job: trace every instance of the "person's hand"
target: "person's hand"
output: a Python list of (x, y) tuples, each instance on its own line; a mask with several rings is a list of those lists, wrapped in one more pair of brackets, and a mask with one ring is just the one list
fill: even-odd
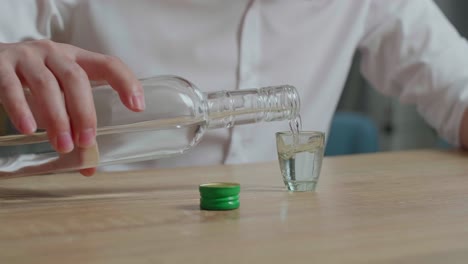
[[(58, 153), (68, 153), (76, 147), (87, 148), (95, 146), (96, 130), (96, 114), (89, 80), (107, 81), (118, 93), (123, 104), (133, 111), (141, 111), (145, 109), (142, 87), (138, 80), (127, 66), (117, 58), (84, 50), (70, 45), (58, 43), (47, 40), (40, 40), (8, 44), (0, 43), (0, 101), (15, 127), (22, 134), (33, 134), (38, 127), (45, 128), (51, 144)], [(30, 108), (26, 99), (23, 87), (29, 88), (39, 111), (33, 113)], [(94, 174), (95, 168), (81, 170), (81, 174), (88, 176)]]

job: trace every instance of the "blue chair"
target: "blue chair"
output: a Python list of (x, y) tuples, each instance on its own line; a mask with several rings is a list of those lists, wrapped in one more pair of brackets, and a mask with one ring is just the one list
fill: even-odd
[(438, 149), (446, 150), (449, 149), (453, 149), (454, 147), (444, 140), (440, 138), (439, 138), (436, 143), (436, 146), (434, 146)]
[(361, 114), (346, 112), (336, 112), (332, 121), (325, 151), (326, 156), (346, 155), (364, 153), (370, 153), (379, 151), (378, 129), (374, 122), (369, 118)]

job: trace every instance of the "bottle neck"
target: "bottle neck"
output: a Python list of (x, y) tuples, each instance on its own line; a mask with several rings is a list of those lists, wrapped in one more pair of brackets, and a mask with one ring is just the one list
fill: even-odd
[(277, 86), (254, 89), (230, 91), (223, 91), (205, 94), (207, 99), (208, 109), (208, 129), (223, 128), (228, 128), (237, 125), (254, 123), (259, 122), (266, 122), (287, 120), (291, 120), (295, 118), (299, 115), (300, 107), (300, 99), (297, 91), (293, 86), (286, 85), (282, 86)]

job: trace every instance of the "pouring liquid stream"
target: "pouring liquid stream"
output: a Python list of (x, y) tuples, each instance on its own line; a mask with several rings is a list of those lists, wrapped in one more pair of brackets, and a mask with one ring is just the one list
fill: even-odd
[[(302, 122), (301, 117), (302, 116), (298, 115), (293, 119), (289, 120), (289, 124), (291, 132), (293, 137), (293, 141), (292, 152), (294, 153), (296, 148), (299, 147), (299, 134), (302, 129)], [(289, 162), (292, 166), (291, 167), (290, 179), (288, 180), (295, 181), (296, 181), (296, 174), (295, 170), (296, 156), (292, 155), (289, 160)]]
[(302, 129), (302, 122), (301, 117), (302, 116), (298, 115), (293, 119), (289, 120), (289, 125), (292, 133), (295, 138), (295, 143), (299, 142), (298, 141), (297, 135), (299, 134)]

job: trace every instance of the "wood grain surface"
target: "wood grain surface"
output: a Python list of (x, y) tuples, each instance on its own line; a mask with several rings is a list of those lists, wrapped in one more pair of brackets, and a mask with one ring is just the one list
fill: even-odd
[[(464, 152), (416, 151), (325, 158), (319, 185), (315, 193), (289, 193), (284, 188), (277, 163), (173, 169), (119, 173), (102, 173), (88, 179), (73, 173), (0, 180), (0, 263), (240, 263), (468, 263), (468, 157)], [(214, 181), (232, 181), (241, 183), (241, 205), (238, 210), (221, 212), (199, 210), (198, 184)]]

